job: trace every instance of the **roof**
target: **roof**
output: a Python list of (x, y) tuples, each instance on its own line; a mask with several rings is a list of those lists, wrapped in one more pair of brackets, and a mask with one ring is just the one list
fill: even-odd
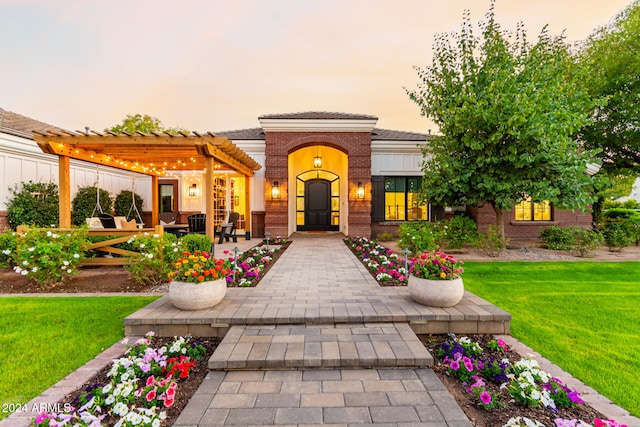
[(390, 140), (413, 141), (426, 141), (430, 136), (427, 134), (413, 132), (393, 130), (375, 128), (372, 133), (372, 140)]
[(281, 114), (275, 114), (263, 115), (257, 118), (260, 119), (298, 119), (321, 120), (377, 120), (378, 117), (370, 115), (355, 114), (334, 112), (316, 112), (310, 111), (312, 112), (287, 113)]
[[(428, 134), (375, 128), (371, 134), (371, 139), (374, 140), (399, 141), (419, 141), (423, 142), (430, 138)], [(259, 127), (255, 128), (227, 131), (221, 132), (217, 132), (217, 135), (226, 137), (231, 140), (265, 140), (265, 131)]]
[(2, 132), (26, 138), (33, 139), (33, 130), (40, 131), (52, 130), (56, 131), (60, 131), (61, 129), (46, 123), (18, 114), (0, 108), (0, 132)]

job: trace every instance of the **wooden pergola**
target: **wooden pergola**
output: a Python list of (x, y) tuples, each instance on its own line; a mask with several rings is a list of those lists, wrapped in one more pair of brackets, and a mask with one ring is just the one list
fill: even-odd
[[(109, 132), (103, 133), (91, 130), (86, 132), (78, 131), (73, 132), (57, 129), (44, 132), (33, 131), (35, 140), (43, 152), (57, 155), (59, 163), (59, 220), (61, 229), (71, 227), (70, 158), (151, 176), (152, 180), (152, 226), (159, 223), (158, 214), (159, 204), (158, 179), (170, 171), (204, 171), (205, 177), (206, 233), (212, 240), (214, 237), (214, 170), (220, 168), (232, 170), (242, 174), (247, 180), (262, 166), (225, 137), (220, 137), (210, 132), (204, 133), (197, 132), (172, 134), (155, 132), (147, 134), (141, 132), (120, 134)], [(247, 190), (247, 210), (249, 210), (249, 195)], [(245, 188), (250, 189), (247, 181)]]

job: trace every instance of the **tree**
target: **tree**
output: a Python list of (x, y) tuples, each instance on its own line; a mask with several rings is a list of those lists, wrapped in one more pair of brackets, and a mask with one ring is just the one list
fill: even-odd
[(593, 121), (581, 131), (581, 137), (588, 148), (601, 148), (600, 156), (603, 161), (603, 168), (610, 170), (620, 170), (616, 174), (625, 169), (635, 177), (640, 171), (640, 37), (640, 0), (635, 0), (612, 20), (610, 24), (597, 30), (582, 44), (579, 55), (580, 65), (586, 70), (584, 82), (591, 97), (606, 97), (607, 101), (606, 105), (598, 106), (593, 112)]
[(593, 102), (577, 83), (580, 70), (573, 64), (563, 37), (552, 38), (544, 28), (534, 45), (528, 44), (522, 24), (518, 26), (515, 36), (503, 31), (495, 21), (493, 4), (487, 14), (487, 22), (480, 24), (481, 37), (474, 36), (469, 14), (465, 12), (461, 33), (438, 35), (434, 44), (434, 56), (432, 65), (423, 69), (415, 67), (421, 81), (417, 90), (407, 91), (410, 98), (420, 106), (422, 115), (429, 117), (439, 126), (441, 135), (433, 136), (423, 148), (423, 195), (428, 201), (445, 206), (474, 205), (489, 203), (494, 209), (501, 235), (504, 240), (503, 214), (528, 197), (537, 202), (548, 200), (556, 206), (567, 209), (585, 208), (592, 200), (590, 193), (592, 178), (585, 173), (587, 163), (593, 158), (592, 153), (586, 152), (570, 137), (587, 122), (588, 112), (593, 109)]
[(133, 135), (137, 131), (147, 134), (154, 132), (175, 134), (182, 133), (188, 134), (190, 132), (180, 127), (172, 128), (165, 128), (159, 119), (146, 115), (137, 114), (133, 115), (129, 115), (123, 120), (121, 124), (105, 129), (105, 133), (109, 131), (119, 134), (128, 133)]

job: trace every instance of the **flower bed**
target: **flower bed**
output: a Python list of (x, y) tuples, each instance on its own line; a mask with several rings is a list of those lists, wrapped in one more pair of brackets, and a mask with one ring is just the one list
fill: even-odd
[(411, 261), (403, 259), (385, 247), (364, 237), (346, 237), (344, 242), (364, 265), (381, 286), (406, 286), (408, 283), (408, 271), (411, 266)]
[(57, 426), (61, 425), (104, 426), (132, 426), (155, 427), (173, 424), (208, 371), (206, 363), (217, 343), (210, 340), (202, 342), (190, 337), (180, 337), (169, 340), (159, 338), (155, 344), (153, 333), (148, 333), (146, 337), (135, 342), (133, 346), (128, 346), (125, 354), (106, 369), (99, 373), (87, 384), (79, 390), (67, 396), (57, 407), (64, 408), (62, 413), (42, 413), (32, 421), (31, 426)]
[(426, 348), (438, 359), (434, 369), (470, 419), (474, 420), (476, 426), (489, 427), (515, 427), (519, 426), (548, 427), (589, 427), (611, 426), (624, 427), (613, 420), (607, 420), (600, 414), (584, 403), (578, 392), (569, 388), (558, 379), (541, 370), (533, 358), (524, 358), (509, 349), (504, 342), (488, 336), (461, 337), (449, 336), (421, 336)]
[(226, 250), (223, 252), (230, 270), (226, 277), (228, 287), (255, 287), (270, 267), (288, 247), (291, 243), (287, 239), (279, 236), (274, 239), (270, 239), (268, 248), (266, 241), (238, 255), (236, 260), (230, 251)]

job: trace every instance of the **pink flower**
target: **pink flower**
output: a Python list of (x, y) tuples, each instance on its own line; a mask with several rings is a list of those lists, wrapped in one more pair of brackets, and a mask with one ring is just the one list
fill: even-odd
[(151, 386), (155, 381), (155, 379), (153, 375), (149, 377), (148, 377), (146, 382), (146, 386)]
[(465, 362), (464, 365), (465, 363), (465, 368), (470, 372), (472, 372), (474, 369), (474, 367), (472, 363), (470, 362)]
[(168, 408), (169, 407), (171, 407), (174, 403), (174, 399), (172, 398), (168, 398), (164, 400), (164, 406)]
[(449, 366), (452, 370), (457, 371), (460, 367), (459, 362), (456, 360), (455, 360), (451, 362)]
[(150, 402), (156, 398), (156, 393), (155, 389), (151, 389), (153, 390), (149, 391), (145, 397), (148, 402)]
[(485, 391), (481, 393), (479, 397), (483, 404), (486, 405), (490, 404), (491, 400), (491, 395)]

